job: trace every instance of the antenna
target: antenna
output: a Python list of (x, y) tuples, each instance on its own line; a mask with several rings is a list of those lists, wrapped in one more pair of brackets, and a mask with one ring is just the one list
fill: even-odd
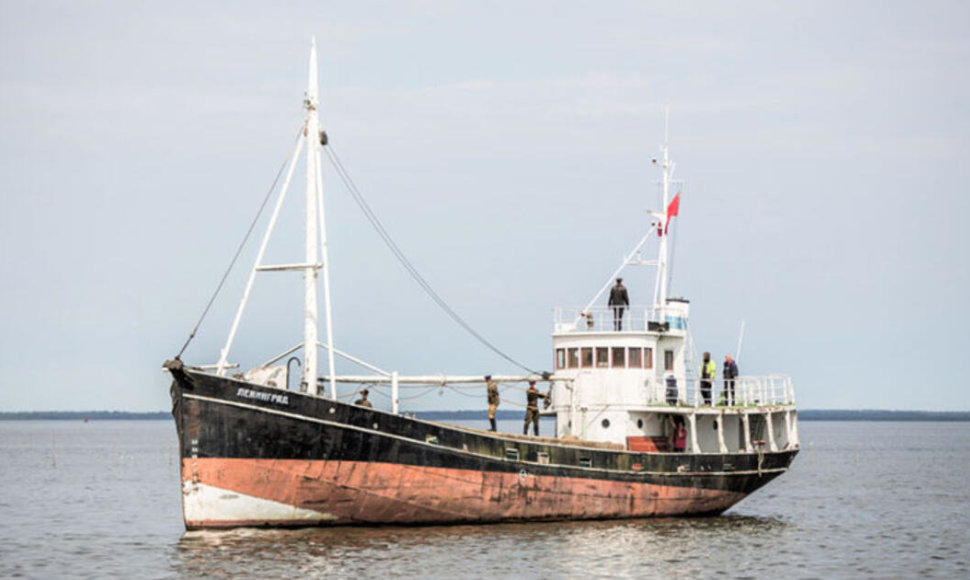
[(740, 361), (740, 358), (745, 327), (745, 320), (742, 320), (740, 328), (739, 335), (738, 343), (735, 356), (735, 361)]
[(669, 105), (670, 104), (666, 105), (664, 110), (665, 114), (665, 120), (664, 141), (665, 148), (668, 142), (669, 128)]

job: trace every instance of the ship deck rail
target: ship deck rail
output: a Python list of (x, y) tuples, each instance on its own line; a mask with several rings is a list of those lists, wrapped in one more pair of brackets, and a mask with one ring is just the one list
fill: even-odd
[(789, 375), (771, 374), (758, 376), (740, 376), (734, 379), (733, 394), (729, 384), (731, 380), (716, 378), (711, 381), (710, 403), (706, 403), (700, 380), (690, 380), (683, 386), (679, 380), (675, 391), (669, 384), (658, 385), (659, 388), (650, 389), (647, 405), (731, 408), (740, 408), (778, 406), (795, 406), (794, 385)]
[(613, 307), (599, 307), (584, 309), (580, 307), (555, 307), (554, 312), (554, 332), (558, 334), (568, 333), (639, 332), (658, 331), (662, 322), (667, 324), (664, 330), (684, 330), (686, 323), (680, 315), (668, 308), (662, 321), (660, 311), (652, 306), (635, 305), (623, 307), (622, 330), (615, 328), (615, 313)]
[(627, 448), (622, 444), (610, 442), (585, 440), (574, 436), (558, 437), (550, 437), (504, 432), (498, 433), (482, 429), (445, 422), (433, 421), (433, 422), (450, 428), (473, 433), (500, 437), (504, 439), (535, 443), (544, 443), (614, 451), (623, 451)]

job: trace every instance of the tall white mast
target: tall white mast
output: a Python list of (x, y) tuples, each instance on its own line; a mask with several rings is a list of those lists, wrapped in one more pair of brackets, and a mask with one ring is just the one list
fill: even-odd
[[(322, 187), (322, 173), (320, 167), (320, 153), (323, 141), (318, 118), (318, 87), (316, 45), (314, 39), (311, 48), (308, 85), (304, 104), (306, 111), (303, 133), (292, 156), (284, 183), (281, 190), (225, 345), (221, 352), (216, 374), (224, 376), (228, 366), (228, 356), (258, 271), (303, 271), (305, 283), (304, 331), (304, 368), (303, 383), (308, 393), (318, 395), (318, 328), (317, 283), (318, 271), (323, 270), (330, 389), (332, 398), (337, 398), (336, 389), (329, 270)], [(306, 259), (303, 264), (263, 265), (262, 261), (276, 222), (303, 145), (306, 145), (306, 198), (305, 247)]]
[(668, 250), (667, 245), (668, 239), (666, 227), (670, 218), (668, 214), (669, 192), (671, 165), (668, 154), (669, 109), (665, 109), (665, 132), (662, 150), (662, 217), (659, 225), (660, 240), (657, 264), (657, 278), (655, 286), (655, 302), (654, 307), (660, 317), (659, 322), (664, 322), (664, 310), (666, 306), (667, 294), (667, 276)]
[(311, 46), (307, 92), (304, 104), (307, 112), (304, 136), (306, 143), (306, 211), (305, 242), (307, 267), (305, 271), (304, 346), (304, 379), (309, 393), (317, 395), (318, 362), (317, 358), (318, 330), (318, 287), (317, 282), (319, 253), (322, 248), (323, 261), (320, 266), (323, 270), (325, 293), (325, 309), (329, 359), (329, 371), (331, 396), (336, 397), (334, 375), (333, 338), (330, 304), (329, 263), (326, 248), (326, 235), (323, 217), (324, 213), (320, 167), (321, 136), (318, 113), (318, 86), (316, 44), (314, 39)]

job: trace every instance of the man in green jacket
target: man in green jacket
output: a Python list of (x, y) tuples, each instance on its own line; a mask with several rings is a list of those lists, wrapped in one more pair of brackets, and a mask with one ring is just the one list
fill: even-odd
[(712, 402), (712, 383), (716, 376), (716, 364), (711, 360), (709, 352), (703, 352), (703, 361), (701, 367), (701, 374), (700, 387), (701, 395), (704, 401), (704, 405), (711, 406)]
[(526, 390), (527, 400), (525, 422), (523, 430), (523, 434), (527, 436), (530, 423), (533, 424), (535, 437), (539, 435), (539, 414), (538, 399), (546, 399), (547, 395), (543, 394), (537, 389), (535, 380), (530, 380), (528, 389)]
[(497, 408), (500, 402), (499, 392), (496, 384), (492, 379), (491, 375), (485, 375), (485, 379), (487, 388), (488, 416), (490, 423), (490, 431), (495, 432), (497, 431), (496, 419), (495, 417)]

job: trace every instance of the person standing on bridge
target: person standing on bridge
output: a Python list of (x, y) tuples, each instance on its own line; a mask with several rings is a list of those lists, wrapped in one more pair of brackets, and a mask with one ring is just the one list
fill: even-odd
[(711, 406), (712, 402), (712, 383), (716, 376), (716, 365), (710, 358), (710, 352), (703, 352), (703, 361), (701, 367), (701, 374), (700, 387), (701, 395), (704, 401), (704, 405)]
[(492, 379), (491, 375), (485, 375), (484, 378), (486, 382), (487, 392), (488, 412), (488, 416), (490, 423), (490, 431), (495, 432), (497, 431), (496, 417), (496, 410), (500, 403), (500, 400), (498, 388), (496, 384)]
[(547, 395), (540, 392), (535, 386), (536, 380), (529, 380), (529, 386), (526, 392), (527, 398), (527, 403), (524, 428), (522, 434), (527, 435), (530, 422), (533, 424), (534, 435), (539, 436), (539, 413), (538, 402), (539, 398), (546, 399)]
[(616, 278), (616, 284), (611, 290), (608, 305), (613, 309), (614, 317), (614, 330), (618, 331), (622, 330), (622, 320), (625, 308), (629, 306), (629, 300), (627, 290), (622, 283), (622, 278)]
[(731, 406), (735, 405), (735, 380), (738, 376), (739, 372), (737, 364), (732, 358), (730, 354), (726, 354), (722, 372), (724, 380), (724, 397), (726, 405)]

